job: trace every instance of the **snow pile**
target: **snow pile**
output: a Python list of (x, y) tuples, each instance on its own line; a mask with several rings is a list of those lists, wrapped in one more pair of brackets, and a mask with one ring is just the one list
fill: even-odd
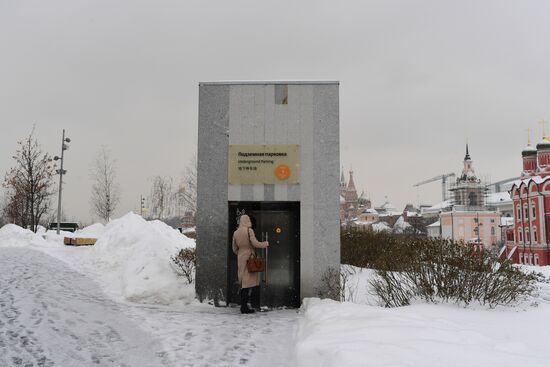
[(58, 235), (56, 230), (45, 230), (41, 235), (42, 238), (48, 243), (52, 246), (64, 246), (64, 242), (63, 242), (65, 237), (75, 237), (75, 234), (72, 232), (62, 231), (62, 229)]
[[(44, 230), (39, 234), (12, 224), (8, 224), (0, 229), (0, 247), (29, 247), (40, 250), (63, 261), (76, 270), (97, 280), (104, 286), (104, 290), (116, 299), (126, 299), (134, 302), (164, 304), (193, 301), (195, 296), (193, 285), (188, 285), (183, 278), (178, 276), (171, 264), (171, 257), (175, 255), (183, 248), (194, 247), (195, 242), (162, 222), (158, 221), (145, 221), (141, 216), (130, 213), (120, 218), (112, 221), (106, 225), (94, 224), (74, 233), (62, 232), (57, 236), (56, 231)], [(97, 238), (95, 246), (76, 247), (63, 245), (63, 237), (74, 237)]]
[(103, 233), (105, 229), (104, 225), (100, 223), (96, 223), (82, 229), (78, 230), (74, 233), (73, 237), (94, 238), (99, 238)]
[(177, 276), (170, 263), (171, 259), (181, 248), (194, 247), (194, 241), (184, 236), (176, 230), (159, 221), (147, 222), (140, 216), (133, 213), (129, 213), (121, 218), (111, 221), (106, 225), (93, 248), (93, 252), (99, 272), (114, 293), (122, 295), (125, 299), (135, 302), (167, 304), (182, 300), (187, 301), (194, 299), (194, 291), (192, 285), (186, 285), (183, 279)]
[(405, 220), (403, 216), (400, 216), (394, 225), (393, 229), (395, 233), (396, 233), (400, 234), (406, 232), (404, 231), (411, 227), (411, 225), (407, 222)]
[(60, 231), (60, 234), (58, 236), (56, 230), (48, 230), (43, 232), (43, 236), (47, 241), (52, 242), (62, 242), (64, 237), (77, 238), (75, 237), (84, 238), (99, 238), (103, 233), (105, 229), (104, 225), (100, 223), (96, 223), (86, 227), (78, 230), (74, 232)]
[(341, 275), (342, 273), (341, 283), (344, 294), (344, 300), (358, 304), (364, 304), (376, 306), (380, 305), (380, 301), (376, 295), (371, 283), (374, 279), (376, 275), (376, 271), (368, 268), (361, 268), (345, 264), (341, 264)]
[(447, 366), (495, 366), (503, 367), (523, 365), (532, 367), (547, 366), (547, 341), (550, 337), (550, 330), (543, 321), (550, 311), (550, 305), (544, 304), (522, 310), (516, 308), (482, 309), (465, 308), (446, 304), (422, 304), (392, 309), (315, 299), (305, 299), (302, 308), (303, 317), (299, 324), (295, 354), (295, 364), (301, 367), (340, 367), (370, 365), (375, 366), (420, 366), (424, 367)]
[(31, 245), (38, 246), (43, 246), (48, 244), (40, 235), (36, 234), (30, 230), (26, 229), (13, 224), (8, 224), (0, 228), (0, 247), (22, 247)]
[[(546, 303), (550, 304), (550, 282), (544, 282), (538, 284), (538, 299), (535, 301), (541, 303)], [(547, 280), (550, 280), (550, 266), (537, 266), (521, 265), (517, 265), (527, 272), (533, 272), (542, 274)]]

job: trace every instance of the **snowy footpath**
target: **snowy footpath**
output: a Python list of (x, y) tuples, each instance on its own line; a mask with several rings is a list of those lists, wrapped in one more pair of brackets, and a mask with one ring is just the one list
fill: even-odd
[(61, 262), (39, 252), (27, 249), (1, 248), (0, 256), (0, 366), (19, 366), (36, 365), (41, 366), (112, 365), (133, 366), (137, 365), (152, 366), (155, 361), (155, 349), (159, 348), (158, 343), (127, 317), (119, 305), (105, 298), (97, 285), (85, 277), (71, 270)]
[[(37, 234), (13, 225), (0, 227), (0, 367), (26, 366), (84, 367), (89, 366), (168, 367), (203, 366), (319, 367), (394, 366), (429, 367), (452, 366), (515, 367), (548, 367), (548, 341), (550, 337), (550, 283), (541, 283), (539, 295), (520, 305), (493, 309), (473, 305), (467, 308), (451, 304), (416, 304), (406, 307), (387, 309), (379, 307), (369, 288), (373, 270), (352, 268), (347, 296), (353, 303), (314, 299), (305, 299), (301, 310), (287, 310), (242, 316), (237, 308), (219, 308), (196, 302), (193, 285), (177, 274), (170, 258), (183, 248), (194, 247), (194, 241), (158, 221), (147, 222), (132, 212), (105, 225), (97, 224), (85, 228), (75, 235), (99, 239), (94, 246), (84, 247), (63, 246), (63, 237), (44, 230)], [(550, 278), (550, 267), (528, 269), (544, 272)]]
[(114, 301), (108, 298), (94, 281), (69, 267), (64, 263), (41, 252), (27, 248), (7, 248), (0, 248), (0, 366), (231, 366), (244, 365), (281, 366), (287, 364), (297, 317), (296, 311), (281, 311), (242, 317), (232, 308), (216, 308), (206, 305), (188, 305), (184, 307), (143, 305)]

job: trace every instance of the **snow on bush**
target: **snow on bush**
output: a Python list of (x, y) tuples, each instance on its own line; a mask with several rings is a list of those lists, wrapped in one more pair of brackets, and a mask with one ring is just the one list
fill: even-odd
[(391, 229), (387, 223), (381, 221), (381, 222), (374, 223), (372, 226), (372, 230), (375, 232), (390, 232), (391, 230)]
[(417, 300), (428, 302), (454, 302), (466, 305), (477, 303), (494, 307), (498, 305), (515, 304), (528, 300), (537, 294), (538, 283), (544, 279), (542, 275), (523, 271), (508, 261), (502, 261), (490, 251), (479, 251), (474, 247), (448, 240), (425, 238), (414, 236), (403, 236), (394, 234), (357, 231), (350, 230), (342, 233), (341, 252), (341, 261), (346, 264), (364, 268), (376, 269), (376, 275), (370, 283), (374, 292), (379, 298), (381, 305), (388, 307), (406, 306)]
[(147, 222), (140, 216), (133, 213), (129, 213), (121, 218), (109, 222), (93, 248), (93, 252), (100, 272), (106, 275), (109, 281), (118, 286), (118, 290), (125, 299), (135, 302), (169, 304), (179, 300), (191, 300), (195, 297), (193, 287), (182, 282), (170, 265), (171, 257), (182, 249), (194, 246), (194, 241), (183, 236), (178, 231), (159, 221)]

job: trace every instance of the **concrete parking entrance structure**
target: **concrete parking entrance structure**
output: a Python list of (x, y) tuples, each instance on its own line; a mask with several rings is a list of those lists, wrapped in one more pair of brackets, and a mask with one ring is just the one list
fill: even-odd
[(261, 274), (261, 305), (268, 305), (272, 307), (280, 307), (284, 306), (295, 307), (300, 307), (300, 235), (299, 231), (300, 225), (300, 208), (298, 202), (230, 202), (229, 207), (229, 223), (228, 246), (229, 256), (228, 275), (230, 292), (228, 301), (236, 304), (239, 300), (239, 285), (237, 277), (237, 258), (232, 254), (231, 243), (232, 234), (238, 225), (238, 218), (243, 214), (250, 215), (255, 223), (254, 233), (259, 240), (269, 240), (271, 246), (267, 249), (256, 250), (258, 256), (266, 258), (266, 271)]
[(235, 284), (236, 270), (236, 258), (230, 249), (231, 236), (236, 227), (238, 217), (244, 213), (253, 215), (257, 221), (256, 236), (261, 241), (263, 232), (269, 239), (267, 274), (262, 274), (262, 305), (274, 307), (284, 306), (298, 307), (303, 297), (324, 296), (339, 297), (326, 284), (338, 284), (340, 261), (339, 183), (339, 83), (320, 81), (311, 82), (282, 81), (278, 82), (208, 82), (199, 84), (199, 106), (197, 200), (196, 226), (197, 230), (197, 254), (196, 293), (200, 301), (213, 300), (217, 306), (235, 302), (239, 284)]

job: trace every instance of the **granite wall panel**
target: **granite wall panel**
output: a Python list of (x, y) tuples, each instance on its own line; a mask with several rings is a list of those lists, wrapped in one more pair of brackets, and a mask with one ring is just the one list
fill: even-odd
[[(339, 85), (333, 82), (288, 82), (288, 105), (275, 104), (275, 83), (251, 82), (236, 83), (201, 83), (199, 103), (199, 165), (198, 182), (199, 186), (197, 220), (197, 249), (198, 261), (196, 289), (199, 299), (211, 298), (219, 301), (225, 296), (227, 281), (227, 233), (227, 201), (300, 201), (301, 214), (300, 223), (301, 243), (300, 284), (302, 297), (316, 296), (324, 287), (320, 280), (330, 268), (338, 269), (340, 261), (339, 190)], [(301, 162), (300, 184), (290, 185), (227, 185), (227, 149), (229, 144), (300, 144)]]

